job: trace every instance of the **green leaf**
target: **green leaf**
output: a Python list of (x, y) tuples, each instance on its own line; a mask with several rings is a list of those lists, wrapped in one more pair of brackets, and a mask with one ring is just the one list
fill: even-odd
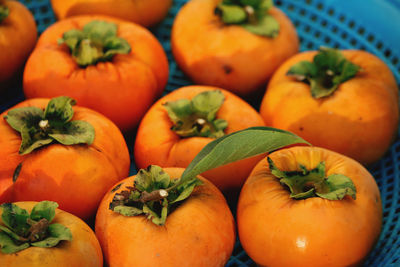
[(139, 209), (135, 207), (127, 206), (121, 206), (123, 205), (114, 207), (113, 211), (119, 213), (124, 216), (130, 216), (128, 217), (140, 215), (144, 213), (143, 210)]
[(347, 195), (351, 196), (354, 199), (356, 199), (356, 188), (354, 184), (350, 178), (341, 174), (331, 174), (333, 175), (329, 175), (325, 181), (326, 187), (325, 192), (317, 192), (316, 194), (321, 197), (326, 199), (333, 200), (341, 200)]
[(193, 111), (198, 114), (203, 116), (209, 121), (211, 121), (215, 119), (216, 114), (222, 105), (225, 99), (225, 97), (221, 91), (219, 90), (215, 90), (213, 91), (207, 91), (200, 93), (193, 98), (192, 101)]
[(64, 33), (63, 38), (59, 40), (59, 44), (65, 43), (70, 49), (72, 55), (79, 66), (84, 67), (97, 64), (98, 62), (111, 61), (114, 55), (119, 54), (129, 54), (131, 50), (129, 43), (124, 39), (117, 37), (118, 29), (117, 24), (103, 21), (94, 20), (85, 25), (82, 30), (74, 29)]
[(10, 254), (15, 253), (19, 251), (23, 250), (29, 247), (29, 243), (24, 243), (20, 245), (15, 244), (11, 237), (10, 237), (5, 233), (0, 231), (0, 242), (1, 252), (5, 254)]
[(18, 235), (21, 236), (25, 236), (30, 227), (30, 226), (27, 222), (28, 217), (29, 219), (29, 213), (24, 209), (22, 209), (16, 205), (12, 203), (5, 203), (1, 205), (2, 211), (3, 209), (2, 216), (2, 220), (5, 226), (6, 226)]
[(170, 203), (171, 204), (182, 201), (188, 198), (189, 197), (196, 186), (204, 184), (203, 183), (203, 182), (197, 178), (192, 178), (194, 179), (189, 180), (178, 187), (177, 190), (179, 194), (178, 195), (175, 199), (171, 200)]
[(63, 34), (63, 38), (59, 39), (58, 42), (59, 45), (64, 44), (66, 44), (69, 48), (72, 51), (76, 49), (84, 38), (84, 36), (85, 36), (83, 32), (79, 30), (73, 29)]
[(163, 104), (163, 105), (166, 109), (169, 117), (173, 123), (177, 123), (183, 119), (189, 117), (193, 112), (191, 101), (187, 99), (179, 99), (181, 100), (174, 101), (170, 101)]
[(36, 134), (36, 130), (33, 128), (28, 129), (24, 127), (21, 131), (21, 138), (22, 140), (21, 145), (19, 150), (19, 154), (23, 155), (31, 153), (34, 150), (41, 147), (49, 144), (53, 142), (53, 139), (45, 137), (41, 137), (40, 135), (37, 135), (37, 137), (33, 136)]
[(44, 218), (49, 222), (50, 222), (54, 219), (55, 215), (55, 211), (58, 206), (59, 205), (55, 202), (51, 201), (41, 201), (34, 206), (31, 212), (30, 217), (32, 220), (38, 221)]
[(218, 5), (217, 9), (221, 14), (221, 18), (224, 23), (229, 24), (239, 24), (245, 22), (247, 19), (247, 14), (243, 8), (239, 6), (235, 5), (226, 5), (222, 3)]
[(8, 228), (4, 226), (0, 225), (0, 230), (5, 233), (11, 238), (17, 241), (25, 241), (25, 238), (20, 236)]
[(0, 23), (6, 18), (8, 17), (9, 13), (9, 9), (8, 7), (4, 5), (0, 5)]
[(356, 75), (361, 68), (346, 59), (340, 51), (336, 49), (321, 47), (319, 53), (313, 58), (313, 62), (306, 61), (302, 61), (292, 66), (287, 73), (287, 75), (292, 76), (298, 80), (310, 84), (311, 95), (315, 98), (320, 98), (332, 95), (337, 89), (341, 83), (343, 83), (356, 76)]
[(117, 35), (117, 25), (113, 23), (111, 23), (104, 21), (95, 20), (90, 22), (83, 27), (83, 32), (85, 35), (85, 37), (89, 39), (95, 43), (104, 43), (104, 42), (107, 38), (114, 37)]
[(114, 55), (119, 54), (129, 54), (131, 50), (131, 48), (128, 42), (124, 39), (117, 37), (111, 37), (107, 39), (106, 39), (104, 43), (104, 47), (106, 50), (106, 52), (103, 57), (106, 61), (111, 60)]
[(60, 241), (72, 241), (72, 234), (69, 228), (65, 227), (66, 226), (59, 224), (56, 223), (49, 225), (48, 229), (49, 237), (48, 237), (41, 241), (31, 243), (32, 246), (45, 248), (52, 247), (56, 246)]
[(279, 35), (280, 27), (279, 23), (273, 16), (269, 15), (264, 15), (257, 23), (257, 24), (252, 23), (244, 24), (240, 25), (248, 31), (257, 35), (274, 38), (278, 36)]
[(216, 90), (212, 91), (207, 91), (197, 94), (192, 100), (184, 99), (165, 103), (164, 105), (171, 120), (174, 124), (171, 129), (178, 135), (182, 137), (190, 137), (194, 136), (216, 138), (224, 135), (224, 130), (228, 125), (226, 121), (221, 119), (216, 119), (216, 114), (222, 105), (225, 98), (223, 94), (220, 90)]
[(95, 130), (93, 126), (87, 122), (83, 121), (72, 121), (66, 124), (65, 124), (63, 128), (57, 130), (47, 135), (52, 138), (58, 142), (65, 145), (86, 144), (90, 145), (93, 143), (95, 136)]
[(7, 123), (15, 130), (19, 132), (21, 132), (23, 128), (28, 128), (37, 127), (39, 123), (44, 117), (44, 112), (40, 108), (34, 107), (24, 107), (22, 108), (15, 108), (10, 110), (5, 117), (4, 117)]
[(65, 96), (59, 96), (61, 97), (56, 97), (51, 99), (48, 104), (45, 110), (44, 115), (47, 120), (49, 120), (51, 126), (58, 126), (63, 125), (71, 120), (73, 116), (74, 112), (72, 106), (76, 104), (75, 100), (69, 97)]
[(268, 127), (253, 127), (247, 129), (235, 132), (217, 139), (211, 142), (204, 147), (189, 165), (184, 172), (182, 176), (182, 181), (189, 180), (206, 171), (229, 163), (261, 154), (273, 151), (283, 147), (295, 144), (308, 144), (306, 141), (292, 133), (286, 131)]
[(325, 162), (320, 162), (313, 170), (307, 170), (305, 166), (300, 165), (300, 170), (290, 171), (283, 171), (277, 168), (273, 162), (268, 156), (268, 162), (271, 173), (280, 180), (281, 184), (286, 185), (291, 193), (289, 197), (296, 199), (304, 199), (314, 197), (319, 197), (330, 200), (341, 200), (347, 195), (351, 196), (354, 200), (356, 197), (356, 189), (351, 179), (341, 174), (332, 174), (326, 178)]
[(166, 189), (170, 184), (170, 176), (160, 167), (156, 165), (150, 165), (146, 170), (141, 168), (136, 176), (134, 183), (135, 183), (135, 187), (137, 187), (140, 191), (144, 191), (151, 192), (158, 189)]

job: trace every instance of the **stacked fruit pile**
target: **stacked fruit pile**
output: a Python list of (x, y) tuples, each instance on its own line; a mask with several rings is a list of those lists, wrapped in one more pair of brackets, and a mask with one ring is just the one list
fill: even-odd
[[(33, 17), (23, 5), (13, 0), (0, 0), (0, 88), (5, 94), (22, 73), (23, 90), (26, 100), (0, 114), (0, 266), (124, 266), (225, 266), (232, 253), (237, 233), (243, 248), (252, 260), (261, 266), (356, 266), (361, 264), (378, 240), (382, 225), (382, 204), (379, 189), (373, 177), (364, 167), (379, 160), (389, 148), (395, 138), (399, 120), (398, 89), (394, 75), (381, 59), (364, 51), (327, 48), (299, 53), (299, 42), (296, 30), (287, 16), (268, 0), (189, 0), (175, 17), (171, 35), (172, 52), (177, 64), (195, 85), (179, 88), (168, 94), (164, 93), (169, 74), (167, 55), (157, 39), (145, 28), (162, 21), (173, 1), (159, 0), (126, 1), (51, 0), (53, 10), (59, 20), (43, 32), (36, 42), (37, 31)], [(139, 169), (136, 175), (128, 177), (131, 159)], [(125, 139), (134, 140), (132, 160)], [(259, 103), (259, 112), (247, 102)]]

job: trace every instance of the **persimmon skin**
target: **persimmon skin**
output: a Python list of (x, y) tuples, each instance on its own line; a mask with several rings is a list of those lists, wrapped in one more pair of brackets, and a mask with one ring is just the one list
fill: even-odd
[(126, 20), (128, 20), (146, 27), (152, 26), (161, 21), (166, 15), (172, 4), (172, 0), (71, 0), (67, 1), (63, 0), (51, 0), (52, 6), (57, 18), (61, 20), (71, 16), (92, 14), (94, 15), (98, 14), (111, 16)]
[[(176, 90), (165, 96), (156, 102), (148, 111), (141, 122), (136, 137), (134, 151), (134, 156), (137, 168), (146, 168), (148, 165), (153, 164), (163, 167), (187, 167), (194, 158), (201, 150), (205, 146), (215, 139), (204, 137), (196, 137), (182, 138), (171, 130), (173, 123), (169, 118), (166, 110), (163, 104), (169, 101), (173, 101), (181, 99), (191, 99), (198, 94), (205, 91), (221, 90), (225, 97), (225, 100), (217, 114), (217, 118), (223, 119), (228, 122), (228, 127), (223, 131), (227, 134), (255, 126), (264, 126), (264, 122), (258, 113), (248, 104), (243, 100), (231, 93), (223, 89), (209, 86), (187, 86)], [(225, 192), (232, 189), (238, 189), (242, 185), (254, 166), (264, 156), (260, 155), (247, 159), (228, 164), (208, 171), (201, 175), (215, 184), (220, 190)]]
[[(52, 267), (56, 266), (61, 267), (73, 267), (77, 266), (94, 267), (99, 267), (103, 266), (103, 257), (100, 245), (94, 233), (87, 224), (77, 217), (69, 213), (59, 209), (56, 209), (56, 215), (54, 219), (51, 223), (59, 223), (69, 228), (72, 234), (72, 241), (61, 241), (57, 246), (50, 248), (31, 247), (13, 254), (4, 254), (0, 251), (0, 266), (15, 267), (24, 267), (28, 266), (33, 267)], [(19, 202), (13, 203), (30, 212), (37, 202), (26, 201), (28, 202)], [(0, 217), (2, 213), (2, 209), (0, 207)]]
[(27, 8), (22, 4), (16, 1), (5, 0), (5, 4), (9, 9), (9, 15), (0, 24), (0, 90), (6, 87), (3, 83), (8, 82), (22, 67), (35, 45), (37, 38), (37, 30), (35, 21), (33, 16)]
[[(66, 146), (59, 144), (51, 144), (33, 151), (26, 155), (19, 155), (18, 151), (21, 144), (21, 138), (19, 133), (10, 127), (4, 118), (8, 111), (6, 111), (0, 115), (0, 162), (0, 203), (19, 201), (36, 201), (49, 200), (58, 202), (60, 208), (86, 220), (95, 215), (97, 208), (105, 192), (115, 183), (128, 175), (130, 162), (128, 150), (124, 139), (118, 128), (109, 120), (97, 112), (78, 106), (74, 106), (74, 115), (73, 120), (81, 120), (89, 122), (95, 128), (95, 138), (92, 145), (80, 145)], [(45, 109), (49, 99), (31, 99), (20, 103), (14, 107), (34, 106)], [(19, 163), (23, 163), (20, 172), (15, 182), (13, 182), (13, 174)]]
[(298, 52), (299, 43), (295, 28), (287, 17), (278, 8), (272, 8), (270, 12), (278, 21), (280, 25), (280, 34), (275, 38), (262, 37), (249, 32), (240, 26), (232, 25), (226, 26), (214, 12), (217, 5), (222, 0), (193, 0), (185, 4), (179, 12), (174, 22), (171, 34), (171, 44), (173, 54), (180, 68), (197, 84), (210, 85), (224, 88), (238, 95), (245, 96), (252, 94), (265, 85), (272, 74), (284, 60)]
[(254, 169), (242, 189), (238, 204), (237, 214), (238, 232), (242, 246), (249, 256), (260, 266), (299, 266), (327, 267), (336, 266), (358, 266), (372, 249), (379, 236), (382, 222), (382, 206), (379, 190), (372, 175), (360, 164), (354, 160), (332, 151), (315, 147), (294, 147), (273, 152), (269, 156), (279, 169), (286, 170), (298, 170), (299, 163), (309, 169), (314, 168), (323, 160), (326, 164), (326, 174), (344, 174), (352, 180), (357, 190), (356, 201), (347, 196), (342, 200), (328, 200), (316, 197), (303, 200), (290, 199), (290, 194), (270, 172), (267, 160), (263, 159)]
[[(134, 177), (130, 177), (115, 186), (121, 185), (118, 189), (109, 191), (100, 204), (96, 218), (95, 232), (102, 247), (105, 259), (109, 266), (139, 266), (143, 267), (162, 266), (196, 266), (200, 267), (219, 266), (224, 266), (229, 259), (232, 252), (235, 240), (235, 226), (233, 217), (223, 196), (219, 190), (207, 180), (200, 177), (204, 184), (196, 187), (190, 197), (180, 204), (178, 208), (168, 215), (165, 226), (157, 226), (143, 216), (127, 217), (109, 210), (109, 205), (115, 194), (123, 190), (128, 186), (132, 186)], [(183, 168), (163, 168), (173, 178), (179, 178), (184, 170)]]
[(290, 67), (303, 60), (311, 61), (317, 52), (313, 51), (301, 53), (291, 58), (282, 65), (273, 76), (261, 103), (260, 112), (266, 124), (270, 126), (290, 131), (300, 136), (314, 145), (336, 151), (353, 158), (366, 165), (374, 162), (381, 158), (390, 146), (396, 135), (399, 120), (398, 89), (393, 75), (388, 67), (377, 57), (364, 51), (350, 50), (343, 50), (343, 55), (353, 63), (359, 65), (362, 69), (355, 77), (341, 84), (337, 90), (330, 96), (318, 99), (314, 99), (311, 95), (309, 85), (286, 75)]
[[(168, 62), (165, 53), (157, 39), (146, 29), (133, 23), (112, 18), (99, 16), (80, 16), (57, 22), (48, 28), (41, 36), (35, 49), (29, 58), (25, 68), (23, 80), (24, 93), (27, 98), (44, 97), (49, 98), (62, 95), (67, 95), (77, 100), (80, 105), (96, 110), (109, 118), (124, 132), (132, 130), (137, 126), (141, 118), (152, 103), (163, 91), (168, 79)], [(64, 32), (77, 28), (82, 29), (84, 25), (94, 20), (101, 20), (118, 24), (118, 36), (125, 39), (131, 45), (131, 51), (128, 55), (122, 54), (117, 55), (109, 62), (102, 62), (83, 68), (79, 67), (73, 58), (66, 45), (58, 45), (57, 40), (61, 38)]]

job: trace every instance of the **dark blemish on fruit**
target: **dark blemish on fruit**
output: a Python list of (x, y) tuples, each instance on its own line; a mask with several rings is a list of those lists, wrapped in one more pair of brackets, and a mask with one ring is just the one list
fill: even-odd
[(302, 131), (305, 129), (303, 127), (299, 127), (299, 130)]
[(223, 68), (223, 69), (225, 73), (226, 74), (230, 74), (233, 70), (233, 68), (232, 67), (228, 65), (224, 65)]
[(111, 192), (115, 192), (116, 191), (120, 188), (123, 183), (121, 183), (119, 184), (111, 190)]

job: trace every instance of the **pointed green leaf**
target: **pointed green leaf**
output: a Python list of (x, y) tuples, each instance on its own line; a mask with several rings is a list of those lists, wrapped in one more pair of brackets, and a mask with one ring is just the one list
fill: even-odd
[(0, 244), (1, 252), (5, 254), (10, 254), (15, 253), (19, 251), (23, 250), (29, 247), (29, 243), (24, 243), (20, 245), (15, 244), (13, 240), (5, 233), (0, 231)]
[(262, 36), (274, 38), (278, 36), (280, 30), (280, 26), (279, 23), (273, 16), (269, 15), (265, 15), (255, 24), (251, 23), (240, 25), (248, 31), (255, 34)]
[(222, 3), (218, 5), (217, 9), (221, 16), (222, 21), (227, 24), (239, 24), (245, 22), (247, 19), (247, 14), (244, 9), (240, 6), (236, 5), (226, 5)]
[(177, 123), (183, 118), (190, 116), (193, 112), (192, 108), (191, 101), (187, 99), (179, 99), (181, 100), (174, 101), (170, 101), (163, 104), (163, 105), (166, 109), (169, 117), (173, 123)]
[(0, 233), (1, 231), (5, 233), (11, 238), (16, 241), (24, 241), (25, 239), (25, 238), (20, 236), (8, 228), (4, 226), (0, 225)]
[(313, 58), (313, 62), (303, 61), (292, 66), (287, 73), (287, 75), (294, 76), (297, 80), (311, 84), (310, 85), (311, 95), (315, 98), (320, 98), (330, 96), (336, 91), (340, 84), (354, 77), (360, 71), (360, 67), (347, 60), (339, 50), (329, 48), (321, 47), (319, 53)]
[(52, 98), (49, 102), (45, 110), (44, 115), (47, 120), (49, 120), (51, 126), (56, 126), (62, 125), (68, 122), (72, 119), (74, 112), (72, 106), (76, 104), (75, 100), (69, 97), (65, 96), (59, 96), (61, 97)]
[(213, 141), (206, 145), (189, 165), (184, 172), (182, 176), (182, 182), (189, 180), (206, 171), (235, 161), (276, 150), (283, 147), (295, 144), (308, 144), (306, 141), (290, 132), (285, 131), (268, 127), (253, 127), (247, 129), (226, 135)]
[(14, 231), (16, 234), (20, 236), (24, 236), (31, 226), (26, 222), (29, 217), (29, 213), (24, 209), (22, 209), (16, 205), (11, 203), (5, 203), (1, 205), (2, 211), (3, 209), (2, 216), (2, 220), (4, 224), (5, 225), (10, 229)]
[(151, 164), (150, 170), (150, 174), (152, 178), (155, 189), (166, 189), (170, 184), (170, 178), (169, 174), (164, 171), (160, 166), (152, 165)]
[(128, 206), (117, 206), (115, 207), (114, 207), (113, 211), (119, 213), (124, 216), (130, 216), (128, 217), (140, 215), (144, 213), (143, 210), (134, 207)]
[(107, 38), (113, 37), (117, 35), (117, 26), (116, 24), (103, 21), (102, 21), (95, 20), (90, 22), (83, 27), (83, 32), (87, 38), (91, 40), (96, 43), (103, 43), (105, 42)]
[(63, 38), (59, 39), (58, 42), (59, 45), (64, 44), (66, 44), (69, 48), (72, 51), (76, 49), (84, 38), (85, 37), (83, 32), (79, 30), (73, 29), (63, 34)]
[(38, 221), (44, 218), (49, 222), (50, 222), (54, 219), (55, 215), (55, 211), (58, 206), (59, 205), (55, 202), (51, 201), (41, 201), (34, 206), (31, 212), (30, 217), (32, 220)]
[(220, 90), (216, 90), (214, 91), (207, 91), (200, 93), (193, 98), (192, 101), (193, 110), (194, 112), (204, 116), (208, 121), (210, 121), (214, 120), (217, 112), (220, 108), (225, 100), (225, 96), (223, 94)]
[(10, 110), (5, 117), (4, 117), (8, 124), (15, 130), (19, 132), (21, 132), (24, 127), (26, 128), (37, 127), (39, 123), (43, 118), (44, 116), (44, 112), (40, 108), (34, 107), (25, 107), (21, 108), (15, 108)]
[(333, 200), (341, 200), (347, 195), (351, 196), (354, 199), (356, 199), (356, 188), (354, 184), (350, 178), (341, 174), (333, 174), (328, 176), (325, 182), (326, 187), (325, 192), (318, 192), (316, 193), (317, 195), (326, 199)]
[(9, 13), (9, 9), (8, 7), (4, 5), (0, 5), (0, 23), (6, 18), (8, 17)]
[(72, 234), (70, 230), (71, 229), (69, 229), (63, 225), (55, 223), (56, 224), (53, 224), (49, 225), (48, 229), (49, 237), (48, 237), (41, 241), (31, 243), (32, 246), (45, 248), (52, 247), (56, 246), (60, 241), (72, 241)]
[(19, 150), (19, 154), (24, 155), (29, 153), (36, 149), (49, 144), (53, 142), (53, 139), (39, 136), (35, 137), (36, 134), (35, 129), (31, 128), (32, 129), (23, 128), (21, 131), (21, 140), (22, 138), (21, 145)]
[(56, 131), (59, 133), (52, 133), (48, 136), (54, 139), (58, 142), (65, 145), (86, 144), (90, 145), (93, 143), (95, 136), (95, 131), (93, 126), (87, 122), (83, 121), (71, 121), (63, 126), (63, 128)]
[(305, 192), (292, 193), (291, 192), (290, 197), (298, 200), (302, 199), (306, 199), (311, 197), (315, 197), (315, 190), (316, 189), (312, 188), (311, 189)]
[(104, 57), (105, 60), (111, 60), (114, 55), (119, 54), (128, 54), (131, 50), (131, 48), (128, 42), (124, 39), (117, 37), (110, 37), (109, 39), (108, 37), (104, 43), (104, 47), (106, 51), (103, 57)]
[(179, 193), (179, 194), (175, 199), (171, 199), (170, 204), (171, 204), (182, 201), (189, 197), (196, 186), (204, 184), (203, 183), (203, 182), (197, 178), (192, 178), (194, 179), (189, 180), (183, 184), (180, 185), (177, 189), (177, 190)]
[(143, 207), (143, 211), (146, 215), (147, 213), (147, 219), (151, 220), (154, 224), (159, 225), (163, 225), (165, 224), (166, 216), (164, 208), (165, 206), (162, 209), (164, 213), (165, 218), (163, 218), (163, 214), (162, 213), (160, 217), (156, 212), (155, 212), (146, 204), (145, 203)]

